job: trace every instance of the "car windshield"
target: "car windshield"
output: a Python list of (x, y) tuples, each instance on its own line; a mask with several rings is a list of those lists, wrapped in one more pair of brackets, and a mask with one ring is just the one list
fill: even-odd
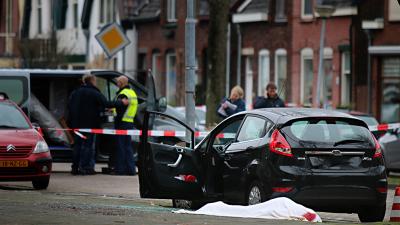
[(374, 143), (370, 131), (366, 128), (356, 123), (349, 121), (345, 120), (329, 119), (307, 119), (303, 120), (299, 120), (292, 123), (281, 130), (288, 136), (290, 140), (298, 142), (319, 143), (325, 143), (336, 146), (346, 144), (366, 144), (371, 145)]
[(27, 129), (31, 128), (27, 121), (23, 115), (15, 106), (8, 104), (1, 104), (0, 102), (0, 129)]

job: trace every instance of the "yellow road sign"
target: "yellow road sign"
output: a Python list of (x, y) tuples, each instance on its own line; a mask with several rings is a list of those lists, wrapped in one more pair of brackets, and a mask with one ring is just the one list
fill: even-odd
[(95, 37), (106, 53), (109, 58), (110, 58), (119, 51), (129, 44), (130, 42), (128, 38), (125, 34), (122, 29), (118, 24), (114, 23), (104, 26), (99, 33), (95, 35)]

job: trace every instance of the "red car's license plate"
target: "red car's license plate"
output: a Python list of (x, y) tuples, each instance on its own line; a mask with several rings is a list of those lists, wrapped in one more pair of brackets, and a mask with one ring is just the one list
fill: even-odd
[(4, 161), (0, 161), (0, 167), (28, 167), (28, 161), (26, 160), (2, 160)]

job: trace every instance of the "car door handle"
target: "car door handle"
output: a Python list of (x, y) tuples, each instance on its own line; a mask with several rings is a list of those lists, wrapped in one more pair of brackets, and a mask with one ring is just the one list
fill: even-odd
[(175, 163), (171, 164), (167, 164), (168, 167), (176, 168), (179, 164), (181, 161), (183, 156), (181, 155), (183, 154), (179, 154), (179, 155)]
[(232, 158), (232, 156), (230, 155), (224, 155), (224, 159), (227, 160), (231, 160)]
[(238, 167), (233, 167), (226, 161), (224, 161), (224, 163), (228, 168), (233, 170), (238, 169), (240, 168)]

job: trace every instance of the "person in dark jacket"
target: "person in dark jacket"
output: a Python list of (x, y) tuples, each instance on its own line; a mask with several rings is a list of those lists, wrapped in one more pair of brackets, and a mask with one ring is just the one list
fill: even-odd
[(266, 87), (265, 96), (260, 96), (255, 99), (255, 102), (253, 106), (254, 109), (263, 108), (286, 107), (285, 106), (285, 104), (282, 99), (278, 96), (277, 92), (277, 88), (275, 84), (273, 83), (269, 83)]
[[(70, 95), (68, 106), (68, 119), (67, 121), (70, 128), (101, 128), (102, 120), (102, 114), (105, 112), (107, 101), (104, 96), (96, 86), (96, 76), (89, 74), (82, 76), (82, 85)], [(71, 173), (75, 175), (79, 174), (86, 175), (95, 174), (95, 150), (94, 146), (95, 142), (95, 135), (90, 133), (85, 133), (86, 139), (84, 139), (76, 135), (74, 144), (72, 168)]]
[(217, 112), (220, 117), (225, 118), (226, 118), (236, 113), (243, 111), (245, 111), (245, 103), (243, 100), (244, 93), (242, 88), (239, 86), (234, 86), (231, 91), (230, 98), (224, 98), (221, 102), (219, 106), (217, 108)]

